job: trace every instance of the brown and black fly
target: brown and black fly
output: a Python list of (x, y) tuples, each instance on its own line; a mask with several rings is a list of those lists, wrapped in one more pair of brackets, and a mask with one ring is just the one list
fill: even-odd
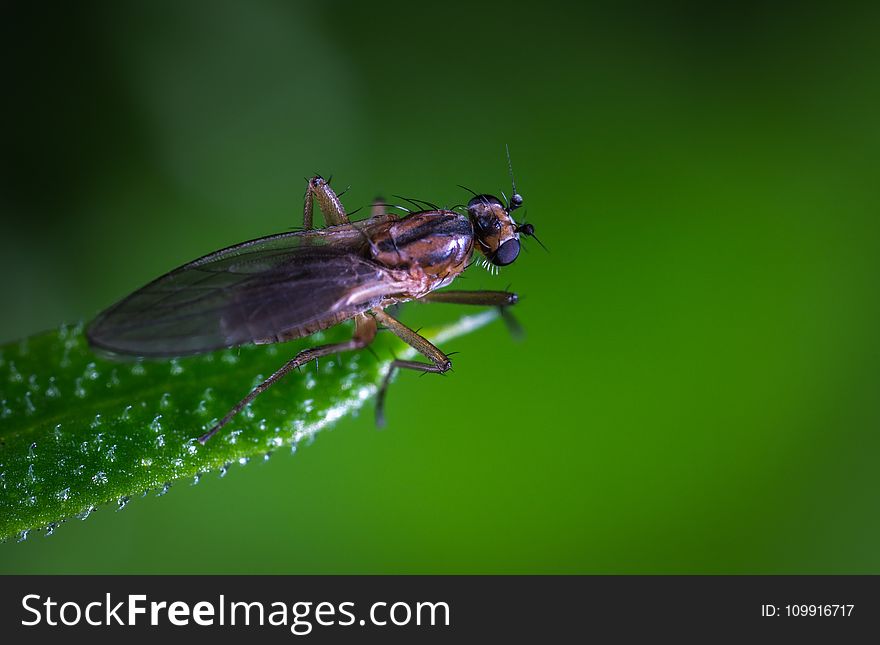
[[(322, 357), (368, 347), (382, 324), (431, 362), (393, 359), (377, 395), (376, 420), (382, 426), (384, 397), (393, 372), (399, 368), (435, 373), (447, 372), (452, 364), (448, 355), (385, 311), (389, 306), (412, 300), (488, 306), (504, 308), (517, 303), (517, 294), (507, 291), (436, 291), (452, 283), (469, 265), (478, 251), (485, 267), (494, 271), (515, 261), (520, 253), (520, 235), (535, 236), (532, 224), (517, 224), (512, 213), (523, 204), (511, 174), (512, 196), (504, 201), (492, 195), (473, 193), (465, 212), (438, 208), (426, 202), (418, 202), (428, 209), (393, 213), (377, 200), (368, 219), (352, 222), (329, 182), (318, 175), (308, 180), (304, 203), (303, 230), (272, 235), (237, 244), (192, 261), (160, 277), (101, 313), (88, 327), (87, 336), (91, 346), (117, 355), (160, 358), (192, 355), (248, 344), (277, 343), (305, 337), (353, 318), (355, 332), (349, 341), (304, 349), (256, 387), (198, 440), (204, 444), (253, 400), (290, 372)], [(323, 215), (326, 228), (312, 228), (315, 201)]]

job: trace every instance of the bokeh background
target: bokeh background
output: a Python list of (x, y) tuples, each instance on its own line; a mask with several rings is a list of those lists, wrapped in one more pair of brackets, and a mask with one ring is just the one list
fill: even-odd
[[(459, 353), (451, 378), (400, 376), (389, 398), (389, 428), (375, 431), (370, 413), (343, 420), (298, 453), (174, 487), (167, 497), (135, 500), (122, 513), (103, 508), (85, 522), (68, 522), (53, 537), (0, 545), (0, 572), (540, 573), (880, 573), (880, 342), (878, 168), (880, 164), (880, 9), (746, 2), (717, 7), (702, 2), (520, 3), (260, 2), (57, 3), (6, 7), (2, 24), (2, 307), (0, 343), (85, 318), (166, 270), (213, 249), (298, 224), (305, 175), (333, 174), (350, 210), (392, 192), (452, 205), (468, 199), (457, 183), (490, 193), (509, 189), (503, 144), (509, 143), (527, 214), (550, 253), (534, 245), (497, 278), (474, 266), (461, 284), (469, 288), (513, 288), (523, 295), (517, 311), (528, 337), (514, 342), (499, 322), (445, 348)], [(415, 326), (453, 319), (455, 308), (413, 304), (400, 315)]]

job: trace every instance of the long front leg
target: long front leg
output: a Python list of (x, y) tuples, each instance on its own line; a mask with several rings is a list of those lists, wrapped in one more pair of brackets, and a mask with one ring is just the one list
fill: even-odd
[(339, 198), (330, 186), (328, 181), (319, 176), (315, 176), (308, 181), (304, 200), (303, 225), (306, 230), (313, 230), (313, 212), (316, 199), (327, 226), (332, 226), (349, 223), (349, 219)]
[(245, 407), (276, 382), (293, 370), (321, 357), (345, 351), (350, 351), (364, 348), (374, 339), (377, 328), (376, 319), (366, 314), (359, 314), (355, 319), (355, 332), (351, 340), (345, 342), (325, 345), (303, 350), (274, 373), (258, 385), (246, 396), (240, 401), (212, 428), (198, 439), (201, 444), (205, 444), (208, 440), (235, 417)]
[(418, 299), (422, 302), (431, 302), (469, 305), (506, 307), (516, 304), (519, 296), (514, 292), (482, 290), (473, 291), (457, 290), (434, 291)]
[(511, 335), (518, 340), (524, 337), (524, 330), (508, 308), (518, 302), (518, 295), (514, 292), (481, 290), (474, 291), (453, 290), (449, 291), (438, 291), (429, 293), (418, 300), (420, 302), (428, 302), (486, 306), (497, 306), (501, 316)]
[(384, 378), (377, 395), (376, 412), (376, 424), (380, 427), (385, 425), (384, 412), (384, 401), (389, 383), (396, 369), (401, 368), (410, 369), (430, 373), (443, 373), (451, 369), (452, 364), (448, 356), (427, 340), (382, 310), (375, 309), (370, 312), (379, 322), (412, 347), (432, 361), (431, 364), (417, 361), (401, 360), (397, 359), (393, 360), (389, 369)]

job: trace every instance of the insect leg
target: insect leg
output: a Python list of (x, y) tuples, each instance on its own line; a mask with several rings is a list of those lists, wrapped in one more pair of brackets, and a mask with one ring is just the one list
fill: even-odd
[(451, 369), (452, 364), (448, 356), (427, 340), (382, 310), (375, 309), (371, 312), (376, 319), (405, 342), (432, 361), (432, 364), (416, 361), (394, 359), (382, 382), (377, 396), (376, 411), (376, 424), (380, 427), (384, 426), (384, 401), (388, 386), (396, 369), (403, 368), (432, 373), (443, 373)]
[(345, 210), (339, 198), (330, 186), (328, 181), (319, 176), (315, 176), (308, 180), (306, 192), (304, 198), (303, 225), (306, 230), (313, 230), (313, 216), (314, 202), (316, 199), (327, 226), (331, 226), (350, 223)]
[(517, 303), (519, 297), (516, 293), (504, 291), (487, 291), (483, 290), (473, 291), (452, 290), (450, 291), (438, 291), (429, 293), (418, 300), (420, 302), (428, 302), (490, 306), (497, 306), (504, 322), (512, 336), (516, 339), (521, 339), (524, 335), (523, 328), (509, 310), (509, 307)]
[(198, 439), (201, 444), (205, 444), (209, 439), (228, 423), (243, 409), (263, 392), (290, 372), (313, 360), (332, 354), (365, 348), (374, 339), (377, 328), (376, 320), (365, 314), (359, 314), (355, 319), (355, 331), (351, 340), (345, 342), (325, 345), (303, 350), (256, 387), (240, 401), (212, 428)]
[(479, 290), (475, 291), (455, 290), (448, 291), (437, 291), (427, 294), (418, 300), (422, 302), (428, 302), (505, 307), (518, 303), (518, 295), (514, 292)]
[(518, 302), (519, 296), (509, 291), (433, 291), (427, 295), (419, 298), (418, 302), (446, 302), (457, 305), (481, 305), (485, 307), (497, 307), (503, 321), (511, 335), (518, 341), (526, 335), (522, 327), (510, 311), (510, 307)]

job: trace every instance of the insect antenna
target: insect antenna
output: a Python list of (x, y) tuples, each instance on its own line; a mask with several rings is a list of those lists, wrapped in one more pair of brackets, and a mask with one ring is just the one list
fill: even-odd
[(469, 192), (474, 196), (476, 197), (477, 195), (477, 193), (471, 189), (465, 186), (458, 184), (457, 185), (458, 187), (463, 189)]
[(512, 211), (521, 206), (523, 202), (522, 196), (518, 194), (515, 185), (514, 174), (512, 168), (512, 163), (509, 151), (509, 146), (505, 144), (506, 153), (508, 162), (508, 167), (513, 193), (508, 204), (508, 211)]
[(545, 246), (535, 234), (533, 225), (525, 223), (525, 219), (522, 224), (516, 227), (515, 231), (520, 234), (533, 238), (545, 251), (549, 253), (549, 249)]

